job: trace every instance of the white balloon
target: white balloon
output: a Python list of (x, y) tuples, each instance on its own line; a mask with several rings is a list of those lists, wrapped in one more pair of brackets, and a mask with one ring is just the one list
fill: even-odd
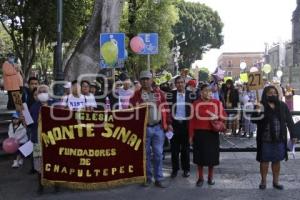
[(278, 70), (276, 74), (278, 78), (279, 77), (280, 78), (283, 74), (284, 73), (280, 70)]
[(247, 64), (245, 62), (241, 62), (240, 65), (240, 69), (243, 70), (247, 67)]
[(259, 71), (257, 67), (251, 67), (250, 70), (250, 72), (258, 72)]

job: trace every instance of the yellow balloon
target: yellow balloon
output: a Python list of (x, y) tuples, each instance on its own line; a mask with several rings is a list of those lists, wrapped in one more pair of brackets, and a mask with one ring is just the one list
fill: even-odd
[(267, 74), (271, 72), (272, 68), (270, 64), (265, 64), (262, 69), (263, 72)]
[(118, 57), (118, 47), (115, 40), (114, 42), (113, 40), (111, 41), (105, 42), (101, 47), (101, 54), (106, 64), (110, 65), (114, 65), (117, 61)]

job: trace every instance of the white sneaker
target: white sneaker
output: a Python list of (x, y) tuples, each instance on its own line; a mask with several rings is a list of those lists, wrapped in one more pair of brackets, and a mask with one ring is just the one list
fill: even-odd
[(17, 160), (14, 160), (13, 163), (12, 168), (18, 168), (19, 166), (19, 164)]
[(24, 159), (20, 159), (19, 161), (18, 159), (18, 165), (21, 166), (22, 166), (24, 161), (22, 160)]

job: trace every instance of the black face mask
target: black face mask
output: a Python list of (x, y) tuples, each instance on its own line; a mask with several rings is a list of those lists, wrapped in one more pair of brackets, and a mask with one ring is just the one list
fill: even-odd
[(274, 95), (270, 96), (267, 96), (267, 101), (273, 103), (275, 103), (279, 101), (278, 96), (272, 96)]

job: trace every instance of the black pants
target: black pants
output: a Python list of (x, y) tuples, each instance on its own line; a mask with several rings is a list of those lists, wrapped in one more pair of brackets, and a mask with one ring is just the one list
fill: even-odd
[(189, 150), (188, 129), (188, 125), (187, 121), (182, 121), (182, 122), (174, 120), (173, 123), (174, 135), (172, 139), (171, 140), (171, 149), (172, 169), (173, 171), (177, 171), (180, 169), (179, 166), (179, 152), (180, 154), (181, 166), (182, 170), (186, 171), (190, 171), (190, 154)]
[(14, 110), (15, 109), (15, 105), (13, 100), (12, 93), (14, 91), (8, 91), (8, 96), (7, 109), (10, 110)]

